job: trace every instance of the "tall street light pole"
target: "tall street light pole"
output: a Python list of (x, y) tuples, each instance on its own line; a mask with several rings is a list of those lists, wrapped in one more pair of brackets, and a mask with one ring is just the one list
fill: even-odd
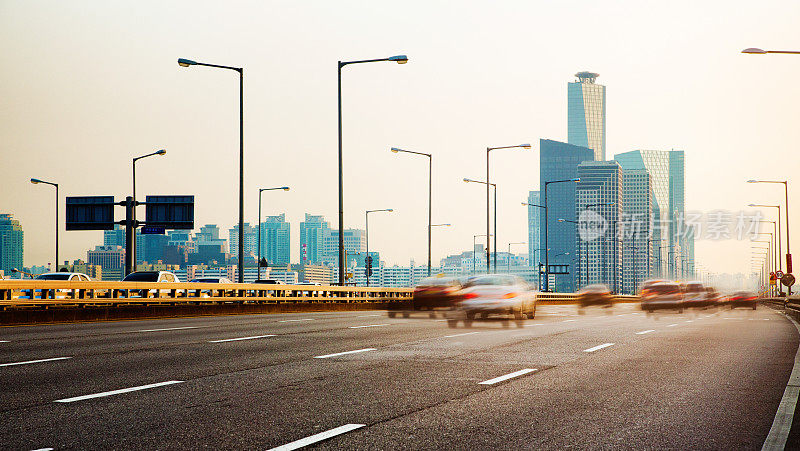
[(282, 187), (264, 188), (260, 188), (258, 192), (258, 242), (257, 273), (258, 274), (257, 279), (261, 281), (261, 257), (262, 259), (261, 245), (262, 241), (261, 236), (261, 226), (262, 222), (261, 205), (262, 196), (261, 195), (263, 191), (280, 190), (289, 191), (290, 187), (284, 186)]
[[(522, 144), (509, 146), (487, 147), (486, 152), (486, 234), (490, 236), (490, 222), (489, 209), (490, 195), (489, 191), (490, 179), (490, 169), (489, 165), (490, 161), (489, 155), (492, 150), (519, 148), (524, 149), (530, 149), (532, 145), (525, 143), (527, 144)], [(486, 254), (487, 260), (487, 273), (491, 273), (491, 269), (489, 265), (490, 253), (490, 247), (487, 241), (487, 250)], [(495, 271), (496, 269), (496, 244), (497, 240), (496, 221), (495, 222), (495, 234), (494, 238), (495, 242)], [(496, 203), (495, 208), (496, 210)]]
[(427, 153), (404, 150), (393, 146), (390, 150), (395, 153), (405, 153), (427, 157), (429, 161), (429, 179), (428, 202), (428, 253), (427, 272), (427, 276), (431, 277), (431, 252), (432, 206), (432, 155)]
[(565, 183), (569, 182), (576, 183), (580, 182), (580, 178), (573, 178), (575, 179), (570, 179), (550, 181), (544, 181), (544, 204), (545, 222), (544, 220), (545, 228), (545, 241), (544, 245), (545, 253), (545, 292), (549, 292), (549, 253), (548, 230), (548, 199), (547, 192), (549, 184), (558, 183)]
[[(488, 183), (484, 181), (480, 181), (467, 178), (462, 179), (466, 183), (474, 183), (485, 184), (487, 187), (487, 193), (490, 185), (494, 191), (494, 235), (488, 234), (494, 237), (494, 251), (495, 257), (494, 265), (496, 270), (497, 242), (496, 238), (497, 230), (497, 187), (495, 183)], [(487, 261), (487, 274), (490, 273), (490, 262), (489, 264), (491, 243), (487, 238), (487, 249), (486, 253)]]
[(148, 154), (133, 158), (132, 161), (132, 200), (133, 204), (132, 215), (133, 224), (127, 225), (126, 236), (126, 249), (130, 250), (126, 254), (126, 275), (135, 270), (137, 260), (136, 249), (136, 232), (137, 228), (136, 223), (136, 208), (137, 204), (136, 197), (136, 161), (153, 156), (162, 156), (166, 155), (166, 151), (164, 148)]
[(338, 69), (338, 167), (339, 221), (339, 240), (338, 249), (339, 271), (339, 285), (345, 286), (345, 258), (344, 239), (343, 172), (342, 131), (342, 70), (346, 65), (376, 62), (391, 61), (401, 64), (406, 64), (409, 58), (405, 55), (396, 55), (386, 58), (349, 61), (338, 61), (337, 67)]
[(371, 268), (367, 263), (370, 258), (369, 251), (369, 217), (369, 213), (380, 212), (393, 212), (393, 209), (379, 209), (375, 210), (368, 210), (365, 212), (366, 232), (366, 245), (365, 268), (366, 282), (366, 286), (369, 287), (370, 281), (370, 272)]
[[(784, 185), (785, 195), (785, 208), (784, 212), (786, 228), (787, 251), (786, 256), (786, 273), (792, 273), (792, 259), (790, 250), (789, 225), (788, 181), (779, 181), (757, 180), (748, 180), (747, 183), (776, 183)], [(800, 52), (790, 52), (768, 51), (764, 53), (800, 53)], [(790, 295), (792, 294), (791, 286), (787, 288), (787, 294)], [(743, 51), (743, 53), (757, 53), (755, 52), (751, 52)], [(746, 49), (749, 50), (759, 50), (757, 49)]]
[(239, 124), (240, 138), (239, 161), (239, 222), (238, 245), (238, 255), (237, 278), (237, 283), (243, 283), (244, 269), (244, 158), (243, 135), (243, 68), (239, 67), (227, 66), (196, 62), (191, 60), (180, 58), (177, 63), (182, 67), (188, 67), (193, 65), (224, 69), (236, 71), (239, 75), (240, 82), (239, 85), (240, 96), (239, 103)]
[(747, 206), (752, 207), (768, 207), (777, 209), (777, 215), (775, 223), (777, 224), (777, 240), (779, 260), (778, 269), (781, 269), (780, 258), (782, 254), (781, 226), (780, 223), (780, 205), (775, 205), (753, 204), (752, 203)]
[(58, 184), (34, 178), (31, 178), (30, 181), (33, 184), (45, 184), (53, 186), (55, 189), (55, 252), (54, 271), (58, 272), (59, 250), (59, 227), (58, 202), (59, 198), (58, 191)]

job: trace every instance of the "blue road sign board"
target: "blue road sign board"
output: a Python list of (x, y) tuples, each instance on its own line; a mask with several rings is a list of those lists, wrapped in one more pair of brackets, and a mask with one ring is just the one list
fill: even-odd
[(146, 218), (145, 223), (150, 226), (158, 226), (169, 229), (194, 229), (194, 196), (190, 195), (183, 195), (181, 196), (146, 196)]
[(164, 227), (156, 226), (151, 226), (147, 225), (141, 227), (140, 233), (144, 235), (152, 234), (157, 235), (164, 235), (165, 233), (165, 229)]
[(66, 197), (66, 230), (112, 230), (114, 227), (114, 196), (83, 196), (79, 197)]

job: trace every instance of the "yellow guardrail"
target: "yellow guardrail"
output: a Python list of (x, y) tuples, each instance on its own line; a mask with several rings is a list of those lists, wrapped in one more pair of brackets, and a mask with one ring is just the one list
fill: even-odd
[(283, 285), (234, 283), (226, 284), (192, 283), (98, 282), (79, 282), (26, 280), (0, 281), (0, 309), (14, 308), (88, 306), (206, 304), (233, 303), (334, 303), (389, 302), (410, 300), (413, 292), (411, 288), (354, 287), (303, 285)]
[[(578, 294), (574, 293), (560, 293), (540, 292), (536, 294), (537, 303), (545, 305), (569, 305), (578, 303)], [(614, 302), (623, 303), (633, 303), (641, 301), (638, 296), (628, 295), (616, 295)]]

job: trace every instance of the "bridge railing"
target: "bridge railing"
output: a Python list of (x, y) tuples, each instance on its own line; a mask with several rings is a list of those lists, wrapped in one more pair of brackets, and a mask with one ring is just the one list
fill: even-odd
[(232, 283), (228, 284), (193, 283), (119, 282), (84, 282), (23, 280), (11, 281), (0, 281), (0, 308), (67, 306), (108, 306), (123, 305), (253, 303), (343, 303), (409, 301), (413, 292), (412, 288), (400, 288), (265, 284)]

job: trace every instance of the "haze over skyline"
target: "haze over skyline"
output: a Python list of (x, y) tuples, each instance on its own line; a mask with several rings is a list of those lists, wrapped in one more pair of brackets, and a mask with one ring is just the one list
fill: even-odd
[[(433, 230), (433, 260), (471, 248), (472, 235), (485, 232), (484, 190), (462, 178), (485, 178), (485, 148), (531, 142), (533, 150), (495, 152), (492, 157), (492, 181), (498, 183), (498, 250), (505, 250), (508, 242), (527, 241), (527, 209), (519, 205), (538, 184), (539, 138), (567, 141), (567, 85), (581, 69), (599, 73), (598, 82), (607, 86), (607, 157), (634, 149), (682, 150), (686, 152), (686, 210), (752, 210), (747, 203), (783, 204), (782, 187), (745, 184), (748, 179), (790, 180), (799, 168), (793, 146), (800, 138), (795, 109), (800, 89), (787, 75), (800, 65), (800, 57), (741, 55), (743, 48), (796, 49), (798, 3), (767, 1), (752, 10), (746, 2), (674, 2), (664, 4), (627, 1), (613, 4), (525, 2), (481, 3), (405, 2), (394, 9), (368, 2), (239, 2), (236, 7), (194, 2), (138, 3), (0, 1), (0, 64), (5, 69), (0, 89), (0, 141), (4, 171), (0, 213), (13, 213), (25, 229), (25, 265), (52, 262), (53, 194), (50, 188), (29, 184), (31, 176), (60, 183), (61, 260), (86, 259), (86, 250), (102, 242), (102, 232), (64, 232), (64, 195), (113, 195), (119, 200), (130, 194), (130, 160), (164, 147), (168, 155), (137, 163), (137, 194), (195, 194), (195, 225), (219, 224), (224, 236), (237, 220), (238, 164), (238, 87), (235, 73), (198, 67), (178, 68), (176, 58), (245, 67), (245, 221), (257, 223), (257, 188), (288, 185), (291, 192), (264, 193), (263, 215), (285, 214), (292, 225), (291, 260), (298, 261), (298, 225), (305, 213), (321, 214), (336, 228), (336, 61), (408, 54), (408, 65), (372, 64), (345, 68), (343, 82), (346, 228), (363, 228), (365, 209), (393, 208), (395, 213), (371, 217), (370, 244), (390, 265), (426, 262), (427, 168), (425, 160), (389, 152), (391, 146), (434, 154), (433, 221), (452, 223), (453, 227)], [(720, 272), (749, 272), (750, 242), (697, 240), (696, 256), (707, 269)], [(800, 187), (790, 182), (790, 199), (800, 199)], [(789, 220), (798, 225), (800, 214), (795, 207)], [(763, 210), (767, 219), (775, 219), (772, 209)]]

